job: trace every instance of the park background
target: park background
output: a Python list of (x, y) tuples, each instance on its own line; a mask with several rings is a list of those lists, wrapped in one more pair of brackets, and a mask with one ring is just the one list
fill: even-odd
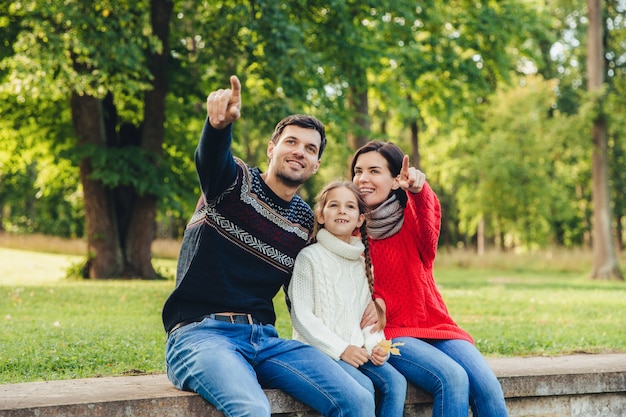
[[(276, 122), (290, 113), (310, 113), (326, 123), (329, 142), (320, 171), (300, 192), (309, 203), (325, 181), (344, 176), (353, 151), (369, 139), (392, 140), (409, 154), (413, 164), (422, 170), (441, 200), (443, 217), (436, 277), (454, 318), (474, 335), (480, 349), (491, 356), (626, 351), (623, 316), (626, 289), (623, 279), (626, 197), (626, 36), (626, 1), (357, 1), (37, 1), (2, 1), (0, 59), (0, 153), (1, 313), (7, 329), (0, 336), (0, 382), (163, 371), (160, 308), (171, 288), (177, 244), (200, 193), (192, 157), (206, 113), (205, 100), (211, 90), (228, 87), (228, 76), (237, 73), (243, 84), (243, 116), (234, 126), (233, 152), (252, 165), (266, 166), (266, 146)], [(288, 318), (279, 299), (281, 335), (289, 336)]]

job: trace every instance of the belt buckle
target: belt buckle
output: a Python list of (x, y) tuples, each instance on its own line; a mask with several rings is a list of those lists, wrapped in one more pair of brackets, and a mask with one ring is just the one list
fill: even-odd
[(253, 323), (252, 315), (248, 313), (235, 313), (230, 316), (231, 320), (231, 323), (235, 324), (236, 323), (234, 317), (238, 316), (239, 317), (244, 317), (246, 318), (249, 325), (252, 325)]
[(217, 315), (226, 315), (229, 317), (231, 325), (232, 324), (239, 324), (235, 321), (235, 317), (242, 317), (240, 316), (246, 317), (247, 321), (250, 325), (254, 324), (252, 317), (252, 315), (248, 313), (225, 313), (227, 314), (222, 313)]

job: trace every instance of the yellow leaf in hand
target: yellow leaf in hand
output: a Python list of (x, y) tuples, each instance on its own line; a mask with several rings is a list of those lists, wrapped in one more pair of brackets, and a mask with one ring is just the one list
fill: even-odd
[(395, 355), (400, 355), (400, 351), (398, 347), (404, 345), (404, 343), (397, 342), (392, 344), (391, 340), (380, 340), (382, 341), (378, 342), (378, 346), (379, 346), (388, 353)]

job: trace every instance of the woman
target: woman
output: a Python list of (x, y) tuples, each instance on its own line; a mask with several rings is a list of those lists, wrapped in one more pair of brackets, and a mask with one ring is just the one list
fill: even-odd
[(434, 396), (433, 417), (467, 416), (470, 406), (475, 417), (508, 416), (501, 386), (484, 358), (474, 345), (472, 337), (457, 325), (450, 316), (434, 281), (433, 268), (439, 235), (441, 214), (439, 201), (427, 182), (423, 173), (409, 165), (409, 159), (395, 144), (375, 141), (365, 145), (355, 153), (351, 166), (353, 182), (358, 187), (371, 210), (367, 223), (370, 251), (375, 277), (375, 297), (386, 309), (385, 336), (401, 345), (399, 355), (393, 355), (387, 360), (411, 383)]

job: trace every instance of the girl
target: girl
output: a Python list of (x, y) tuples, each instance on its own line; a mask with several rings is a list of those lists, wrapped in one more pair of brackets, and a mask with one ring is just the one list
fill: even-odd
[[(425, 175), (409, 165), (409, 159), (394, 143), (373, 141), (356, 151), (351, 164), (353, 180), (371, 210), (367, 225), (372, 263), (376, 274), (375, 296), (386, 309), (385, 336), (403, 344), (401, 356), (390, 356), (389, 363), (402, 373), (409, 382), (434, 396), (433, 417), (467, 417), (470, 405), (475, 417), (507, 416), (507, 412), (501, 386), (486, 361), (474, 345), (472, 337), (457, 325), (450, 316), (434, 281), (433, 269), (440, 229), (440, 205), (436, 195), (425, 180)], [(367, 311), (364, 320), (366, 324), (374, 323), (366, 317), (374, 311)]]
[[(302, 250), (296, 258), (288, 294), (292, 304), (291, 315), (293, 326), (293, 338), (314, 346), (334, 359), (355, 379), (376, 396), (376, 416), (391, 417), (403, 415), (407, 384), (405, 378), (386, 362), (389, 353), (377, 344), (385, 338), (382, 331), (372, 331), (372, 326), (361, 329), (360, 324), (363, 313), (372, 298), (373, 280), (365, 230), (365, 215), (367, 206), (353, 183), (336, 181), (326, 186), (317, 197), (315, 209), (315, 230), (316, 242)], [(377, 311), (379, 323), (384, 323), (384, 313), (380, 307)], [(357, 229), (361, 230), (362, 241), (353, 235)]]

